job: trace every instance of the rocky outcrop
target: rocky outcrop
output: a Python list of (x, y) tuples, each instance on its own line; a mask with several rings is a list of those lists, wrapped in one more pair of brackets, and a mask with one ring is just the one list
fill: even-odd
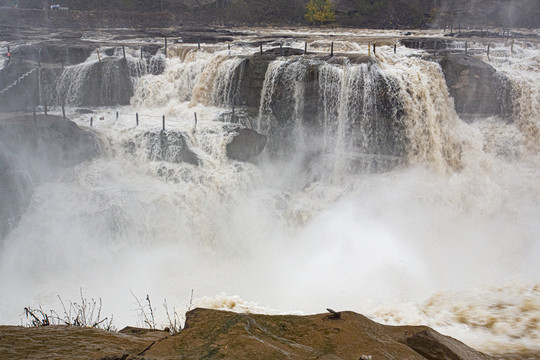
[(57, 177), (65, 169), (90, 159), (98, 154), (99, 141), (92, 133), (81, 129), (74, 123), (61, 117), (38, 115), (35, 121), (32, 116), (24, 116), (0, 121), (0, 238), (4, 237), (17, 223), (19, 218), (29, 205), (34, 186)]
[(48, 358), (54, 355), (60, 358), (81, 359), (145, 359), (162, 360), (185, 359), (232, 359), (236, 360), (269, 359), (363, 359), (456, 360), (488, 360), (492, 358), (471, 348), (457, 340), (441, 334), (425, 326), (387, 326), (376, 323), (357, 313), (349, 312), (303, 316), (278, 316), (243, 314), (198, 308), (187, 313), (185, 328), (177, 335), (168, 337), (168, 333), (153, 331), (123, 331), (119, 334), (96, 329), (55, 326), (36, 328), (0, 327), (0, 355), (1, 359)]
[(238, 127), (232, 130), (233, 132), (233, 137), (231, 142), (226, 145), (226, 151), (228, 158), (235, 160), (242, 161), (255, 162), (255, 158), (264, 150), (267, 140), (267, 136), (259, 134), (255, 131), (251, 129)]
[(136, 354), (143, 352), (149, 345), (167, 336), (166, 332), (147, 330), (138, 332), (122, 333), (109, 332), (104, 330), (87, 327), (56, 326), (36, 327), (31, 328), (16, 326), (0, 326), (0, 358), (4, 360), (33, 359), (73, 359), (126, 359), (128, 354), (130, 360), (137, 359)]
[(474, 350), (455, 339), (442, 335), (427, 327), (421, 326), (392, 327), (376, 323), (357, 313), (349, 312), (303, 316), (278, 316), (242, 314), (203, 309), (196, 309), (187, 313), (185, 329), (178, 336), (165, 339), (157, 346), (151, 348), (144, 356), (157, 357), (167, 354), (171, 360), (175, 355), (187, 358), (199, 358), (212, 357), (228, 359), (285, 359), (289, 358), (304, 359), (413, 359), (448, 359), (487, 360), (491, 357)]
[(511, 87), (510, 83), (505, 76), (499, 73), (490, 65), (474, 57), (463, 54), (449, 54), (440, 58), (440, 64), (446, 80), (450, 95), (454, 98), (455, 110), (461, 115), (478, 115), (485, 116), (496, 115), (507, 116), (511, 114)]
[(472, 55), (473, 49), (466, 55), (464, 49), (456, 49), (453, 45), (455, 40), (432, 38), (414, 38), (401, 39), (400, 43), (407, 47), (425, 50), (432, 54), (425, 57), (430, 60), (439, 62), (445, 77), (449, 93), (453, 97), (456, 111), (462, 118), (467, 119), (486, 116), (497, 115), (504, 117), (510, 117), (512, 113), (512, 101), (511, 97), (512, 87), (510, 82), (505, 75), (498, 72), (489, 64)]
[(32, 193), (32, 179), (28, 176), (26, 172), (18, 167), (16, 162), (15, 155), (5, 145), (0, 142), (0, 234), (0, 240), (17, 224), (20, 215), (24, 212), (30, 201)]
[(254, 56), (246, 59), (245, 61), (245, 71), (244, 76), (240, 85), (238, 104), (259, 109), (258, 108), (260, 103), (260, 96), (263, 86), (267, 69), (269, 65), (276, 57), (270, 57)]

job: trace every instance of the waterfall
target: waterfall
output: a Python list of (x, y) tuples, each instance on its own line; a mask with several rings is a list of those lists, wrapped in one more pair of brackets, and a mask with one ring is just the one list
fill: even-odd
[(492, 52), (492, 65), (510, 79), (512, 86), (512, 98), (514, 114), (513, 117), (524, 137), (528, 149), (536, 153), (540, 151), (540, 85), (538, 81), (539, 64), (540, 58), (537, 45), (532, 47), (528, 44), (516, 44), (516, 53), (508, 55), (507, 50), (504, 44), (499, 44)]
[[(351, 53), (327, 57), (328, 42), (318, 34), (313, 48), (326, 54), (282, 56), (253, 54), (257, 49), (239, 45), (229, 54), (224, 45), (198, 51), (188, 46), (170, 48), (167, 59), (161, 54), (146, 58), (146, 65), (130, 53), (123, 59), (102, 58), (101, 64), (94, 55), (85, 63), (64, 69), (58, 85), (59, 98), (75, 106), (86, 103), (94, 114), (69, 113), (82, 129), (98, 135), (104, 148), (98, 157), (63, 170), (36, 186), (17, 225), (4, 228), (0, 257), (0, 287), (7, 290), (0, 308), (2, 322), (18, 323), (22, 305), (54, 307), (57, 296), (76, 298), (80, 288), (101, 298), (120, 326), (135, 324), (129, 290), (184, 307), (193, 289), (196, 305), (231, 308), (239, 302), (259, 311), (318, 313), (329, 307), (354, 310), (391, 324), (425, 324), (493, 355), (538, 353), (540, 296), (538, 258), (540, 254), (540, 159), (538, 151), (540, 115), (540, 75), (538, 46), (515, 43), (514, 54), (502, 46), (493, 46), (490, 64), (512, 83), (513, 115), (459, 117), (437, 58), (419, 51), (377, 45), (377, 53), (367, 56), (366, 46), (349, 33), (350, 42), (335, 43), (340, 51)], [(265, 152), (251, 163), (230, 159), (226, 153), (240, 121), (230, 124), (233, 103), (243, 122), (269, 138)], [(113, 98), (119, 75), (135, 88), (129, 105), (102, 107), (104, 97)], [(2, 152), (0, 180), (16, 171), (9, 157)], [(165, 65), (162, 72), (154, 71), (152, 63)], [(253, 38), (246, 35), (242, 43), (253, 43)], [(166, 114), (166, 129), (162, 129), (162, 114)], [(91, 115), (95, 120), (92, 129), (88, 125)], [(28, 155), (36, 152), (30, 143)]]
[(191, 100), (192, 104), (200, 103), (208, 105), (222, 106), (231, 105), (238, 96), (239, 85), (242, 78), (242, 68), (240, 65), (244, 59), (236, 57), (232, 58), (224, 56), (215, 56), (205, 67), (203, 73), (195, 87), (194, 87)]
[(133, 91), (133, 86), (130, 76), (130, 68), (126, 59), (106, 57), (100, 61), (94, 60), (88, 60), (82, 64), (66, 67), (56, 82), (53, 94), (53, 100), (56, 105), (83, 106), (100, 106), (124, 104), (128, 103)]
[(178, 102), (190, 102), (192, 106), (198, 104), (218, 106), (232, 105), (238, 95), (239, 87), (242, 80), (244, 58), (240, 57), (232, 57), (222, 54), (211, 54), (200, 51), (187, 53), (184, 59), (176, 58), (168, 59), (164, 72), (158, 76), (149, 75), (141, 78), (136, 88), (132, 103), (137, 106), (173, 106)]
[(343, 65), (329, 64), (323, 64), (319, 69), (319, 93), (322, 110), (320, 114), (324, 133), (325, 151), (333, 153), (334, 159), (334, 172), (336, 176), (347, 172), (346, 168), (354, 163), (356, 167), (365, 160), (360, 166), (364, 168), (375, 165), (369, 162), (375, 159), (371, 155), (379, 155), (378, 160), (381, 166), (393, 157), (401, 155), (403, 139), (398, 114), (400, 110), (400, 103), (391, 79), (375, 64), (370, 63), (362, 64), (350, 64), (347, 60)]
[(405, 135), (407, 139), (407, 147), (406, 152), (409, 163), (414, 164), (419, 163), (430, 164), (436, 168), (443, 170), (449, 167), (456, 169), (461, 168), (460, 159), (461, 147), (456, 132), (461, 122), (454, 109), (452, 100), (449, 96), (445, 81), (439, 66), (435, 63), (413, 57), (392, 59), (388, 57), (381, 62), (382, 70), (397, 82), (399, 100), (403, 107), (405, 113), (402, 121), (405, 126)]
[(283, 156), (285, 149), (296, 146), (301, 149), (303, 142), (302, 138), (304, 131), (303, 126), (305, 87), (308, 67), (313, 63), (295, 59), (285, 61), (279, 60), (271, 62), (267, 69), (261, 95), (258, 118), (255, 124), (255, 129), (269, 137), (268, 151), (275, 156)]
[[(461, 168), (461, 155), (468, 143), (476, 141), (459, 139), (463, 124), (456, 114), (440, 68), (436, 63), (416, 58), (400, 57), (396, 59), (384, 58), (377, 63), (352, 64), (347, 59), (329, 63), (321, 61), (309, 62), (297, 59), (273, 61), (268, 68), (262, 93), (257, 126), (258, 130), (271, 135), (269, 150), (282, 151), (298, 140), (293, 129), (299, 129), (299, 125), (318, 128), (310, 135), (319, 134), (311, 140), (321, 143), (320, 150), (332, 159), (334, 176), (338, 177), (354, 168), (366, 168), (366, 164), (360, 165), (367, 156), (368, 162), (377, 159), (383, 163), (395, 165), (398, 157), (405, 156), (409, 164), (428, 164), (442, 171)], [(306, 86), (314, 82), (317, 89), (306, 92)], [(307, 111), (315, 119), (305, 119)], [(308, 68), (313, 72), (310, 79)], [(306, 111), (306, 107), (317, 110)]]
[(301, 151), (306, 144), (306, 136), (311, 137), (309, 148), (323, 153), (332, 163), (334, 176), (338, 177), (359, 168), (384, 167), (396, 162), (396, 157), (402, 156), (404, 139), (400, 121), (400, 101), (395, 80), (388, 76), (375, 64), (352, 64), (345, 58), (339, 62), (329, 63), (319, 60), (292, 59), (287, 61), (277, 60), (272, 62), (267, 70), (262, 92), (256, 129), (270, 136), (270, 143), (267, 150), (275, 156), (283, 156), (283, 152), (290, 148)]
[[(152, 71), (148, 71), (149, 66), (151, 65), (147, 65), (146, 59), (142, 59), (138, 57), (134, 57), (130, 55), (127, 55), (126, 57), (128, 65), (130, 78), (131, 76), (132, 80), (134, 80), (148, 74), (149, 73), (153, 73)], [(152, 59), (154, 58), (153, 56)]]

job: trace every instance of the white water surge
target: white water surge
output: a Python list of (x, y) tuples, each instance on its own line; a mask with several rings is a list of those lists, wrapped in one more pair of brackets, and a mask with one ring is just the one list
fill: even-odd
[[(3, 240), (0, 264), (0, 286), (5, 290), (0, 310), (1, 323), (18, 323), (24, 306), (57, 307), (57, 297), (76, 299), (81, 286), (88, 296), (103, 298), (105, 313), (113, 313), (119, 326), (137, 323), (137, 312), (129, 290), (143, 298), (149, 293), (161, 322), (165, 314), (159, 306), (163, 298), (183, 311), (192, 290), (201, 305), (245, 311), (318, 313), (328, 308), (359, 311), (376, 320), (402, 324), (426, 324), (483, 351), (496, 354), (524, 354), (540, 350), (540, 158), (538, 141), (540, 71), (531, 59), (538, 59), (539, 49), (526, 49), (527, 56), (499, 59), (493, 66), (508, 75), (515, 89), (516, 114), (510, 123), (494, 117), (467, 124), (458, 118), (438, 65), (419, 58), (393, 54), (390, 48), (380, 47), (372, 63), (353, 64), (347, 61), (326, 63), (313, 57), (280, 58), (268, 65), (258, 115), (253, 120), (254, 128), (270, 136), (281, 125), (271, 107), (279, 96), (289, 99), (286, 109), (295, 149), (278, 160), (263, 155), (258, 165), (228, 160), (224, 148), (232, 137), (221, 120), (237, 96), (245, 54), (190, 52), (169, 59), (162, 75), (145, 75), (137, 81), (132, 106), (96, 109), (94, 130), (105, 143), (101, 157), (65, 172), (58, 180), (39, 186), (17, 228)], [(366, 145), (374, 134), (379, 87), (392, 92), (404, 116), (392, 115), (402, 125), (405, 157), (398, 167), (382, 172), (353, 171), (344, 159), (351, 151), (368, 152), (374, 148)], [(200, 166), (148, 159), (148, 132), (159, 133), (162, 113), (167, 115), (167, 129), (180, 131), (201, 162)], [(318, 103), (323, 109), (316, 120), (325, 130), (314, 138), (304, 131), (305, 110), (306, 70), (319, 65)], [(316, 141), (328, 156), (321, 156), (323, 175), (308, 178), (296, 155), (312, 149)], [(90, 115), (73, 115), (76, 122), (86, 128)], [(140, 127), (134, 127), (134, 112), (140, 113)], [(196, 127), (193, 120), (195, 110), (199, 118)]]

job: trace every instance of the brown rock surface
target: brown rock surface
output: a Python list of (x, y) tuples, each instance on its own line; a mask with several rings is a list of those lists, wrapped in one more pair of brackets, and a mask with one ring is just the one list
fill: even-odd
[(121, 359), (123, 354), (138, 354), (144, 351), (150, 344), (166, 337), (169, 333), (147, 330), (143, 332), (127, 334), (110, 332), (100, 329), (65, 326), (28, 327), (8, 326), (0, 326), (0, 359), (6, 360), (13, 359), (45, 359), (49, 360), (56, 359), (96, 359), (108, 357)]
[(301, 359), (372, 359), (487, 360), (491, 358), (450, 337), (444, 336), (425, 326), (389, 326), (378, 324), (359, 314), (352, 312), (341, 312), (339, 317), (334, 314), (323, 314), (304, 316), (279, 316), (244, 314), (205, 309), (196, 309), (186, 314), (186, 328), (177, 336), (168, 336), (166, 332), (148, 331), (123, 331), (119, 333), (111, 333), (95, 329), (54, 326), (40, 328), (29, 328), (6, 326), (0, 328), (0, 359), (30, 358), (35, 359), (158, 359)]
[(238, 127), (233, 130), (234, 135), (232, 140), (226, 147), (227, 156), (231, 159), (242, 161), (255, 161), (255, 159), (263, 150), (267, 141), (267, 137), (258, 133), (251, 129)]
[(458, 114), (463, 115), (483, 115), (488, 116), (495, 115), (508, 116), (511, 112), (511, 86), (505, 76), (498, 72), (490, 65), (472, 56), (468, 56), (463, 54), (450, 54), (442, 57), (440, 60), (441, 67), (445, 77), (450, 95), (454, 98), (455, 108)]

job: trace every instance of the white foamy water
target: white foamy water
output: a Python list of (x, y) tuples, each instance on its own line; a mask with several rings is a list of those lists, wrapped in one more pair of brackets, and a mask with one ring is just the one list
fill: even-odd
[[(143, 299), (150, 294), (160, 323), (166, 324), (162, 300), (182, 311), (189, 303), (192, 288), (198, 306), (267, 313), (323, 313), (327, 307), (361, 312), (374, 319), (392, 324), (426, 324), (485, 352), (521, 354), (539, 351), (540, 221), (540, 159), (537, 132), (531, 131), (539, 122), (537, 90), (540, 74), (535, 64), (538, 50), (530, 47), (512, 59), (498, 58), (494, 66), (509, 77), (514, 87), (514, 122), (493, 117), (468, 124), (458, 119), (438, 65), (409, 55), (412, 50), (394, 55), (391, 47), (380, 47), (370, 63), (355, 64), (344, 60), (326, 63), (315, 57), (278, 58), (267, 67), (258, 112), (252, 119), (255, 129), (270, 136), (282, 126), (290, 126), (294, 148), (278, 148), (279, 160), (263, 154), (258, 165), (229, 160), (224, 152), (234, 125), (221, 122), (236, 96), (247, 51), (180, 51), (170, 53), (164, 73), (156, 76), (141, 71), (130, 106), (95, 109), (95, 114), (77, 115), (68, 108), (68, 116), (103, 139), (102, 156), (64, 172), (58, 180), (38, 186), (29, 207), (16, 229), (3, 240), (0, 267), (0, 286), (7, 290), (0, 305), (0, 321), (19, 324), (23, 306), (58, 307), (57, 295), (76, 300), (81, 286), (88, 297), (102, 297), (106, 314), (113, 313), (119, 326), (137, 323), (137, 310), (129, 289)], [(373, 138), (381, 91), (391, 91), (403, 116), (399, 119), (405, 141), (403, 162), (394, 169), (374, 173), (350, 170), (349, 153), (373, 151), (366, 141)], [(156, 155), (163, 114), (168, 132), (181, 137), (201, 161), (200, 166), (162, 160)], [(323, 109), (315, 120), (305, 118), (306, 70), (316, 67), (318, 72), (318, 105)], [(322, 174), (309, 178), (297, 157), (312, 148), (322, 151)], [(303, 125), (314, 120), (324, 131), (311, 138)], [(276, 120), (278, 109), (289, 116), (287, 125)], [(284, 108), (274, 107), (279, 96), (289, 100)], [(354, 43), (340, 48), (357, 53)], [(135, 113), (139, 113), (139, 126), (135, 128)], [(94, 128), (88, 128), (90, 115), (94, 120)]]

